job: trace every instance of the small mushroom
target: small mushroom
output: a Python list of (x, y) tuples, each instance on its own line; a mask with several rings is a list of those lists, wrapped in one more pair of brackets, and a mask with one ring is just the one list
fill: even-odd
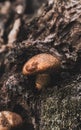
[(36, 81), (36, 87), (37, 89), (41, 89), (42, 87), (47, 86), (47, 85), (49, 82), (50, 78), (50, 74), (56, 71), (60, 68), (60, 63), (61, 65), (60, 60), (57, 56), (52, 56), (51, 54), (43, 53), (41, 54), (39, 54), (34, 56), (26, 62), (23, 68), (22, 73), (25, 75), (37, 75), (36, 78), (37, 76)]
[(1, 111), (0, 114), (0, 130), (11, 130), (16, 128), (20, 128), (22, 126), (23, 122), (23, 120), (20, 115), (17, 114), (13, 112), (7, 111)]

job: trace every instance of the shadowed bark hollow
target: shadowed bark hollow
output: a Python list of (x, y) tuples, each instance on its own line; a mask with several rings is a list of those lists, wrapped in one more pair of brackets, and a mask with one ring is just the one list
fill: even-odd
[[(27, 9), (28, 5), (26, 0), (19, 0), (17, 1), (5, 1), (0, 2), (0, 8), (1, 12), (0, 15), (0, 110), (9, 110), (14, 111), (18, 113), (22, 116), (26, 123), (28, 128), (36, 130), (81, 130), (81, 1), (79, 0), (49, 0), (44, 3), (39, 1), (37, 6), (33, 5), (29, 7), (29, 13)], [(35, 84), (36, 76), (24, 76), (22, 73), (22, 68), (25, 62), (33, 56), (41, 53), (48, 53), (53, 55), (57, 55), (61, 60), (61, 68), (58, 73), (51, 76), (51, 82), (49, 86), (39, 92), (35, 88)], [(4, 5), (7, 11), (3, 10)]]

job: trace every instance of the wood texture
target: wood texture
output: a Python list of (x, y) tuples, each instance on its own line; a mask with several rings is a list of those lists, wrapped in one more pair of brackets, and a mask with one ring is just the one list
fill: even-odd
[[(0, 78), (1, 76), (0, 85), (0, 110), (12, 110), (18, 112), (19, 107), (19, 113), (27, 122), (33, 126), (35, 130), (77, 130), (81, 129), (81, 93), (80, 95), (81, 89), (81, 1), (79, 0), (50, 0), (40, 8), (41, 12), (39, 13), (34, 13), (30, 18), (30, 15), (26, 14), (24, 3), (23, 6), (24, 10), (20, 16), (14, 11), (16, 7), (15, 2), (9, 2), (13, 4), (13, 9), (11, 9), (11, 13), (6, 14), (6, 21), (2, 23), (7, 27), (2, 28), (2, 32), (3, 37), (0, 42), (1, 46), (0, 53)], [(49, 87), (39, 93), (35, 88), (35, 78), (37, 78), (33, 76), (27, 77), (22, 75), (22, 67), (26, 61), (30, 59), (33, 56), (41, 53), (48, 53), (54, 55), (56, 55), (61, 58), (61, 69), (59, 73), (55, 75), (52, 75), (51, 79), (51, 83)], [(14, 42), (10, 44), (8, 42), (8, 36), (13, 27), (13, 24), (18, 17), (21, 22), (20, 27)], [(31, 126), (31, 130), (33, 129)], [(13, 20), (12, 18), (13, 15)], [(28, 104), (28, 109), (27, 107)]]

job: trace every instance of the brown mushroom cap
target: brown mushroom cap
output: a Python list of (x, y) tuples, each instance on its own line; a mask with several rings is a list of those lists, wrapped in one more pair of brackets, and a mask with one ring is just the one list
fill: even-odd
[(45, 72), (43, 73), (47, 72), (45, 73), (50, 72), (51, 72), (58, 69), (60, 66), (60, 58), (59, 60), (56, 56), (52, 56), (51, 54), (41, 53), (43, 54), (39, 54), (34, 56), (26, 62), (23, 68), (22, 74), (23, 73), (25, 75), (30, 75)]
[(22, 127), (23, 121), (20, 115), (17, 114), (13, 112), (7, 111), (1, 111), (0, 114), (0, 130), (12, 130), (14, 128), (19, 128), (21, 125)]

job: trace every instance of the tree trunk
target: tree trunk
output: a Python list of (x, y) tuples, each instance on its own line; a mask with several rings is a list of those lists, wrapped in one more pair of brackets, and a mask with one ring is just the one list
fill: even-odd
[[(67, 0), (69, 1), (63, 0), (49, 0), (43, 5), (39, 8), (38, 13), (36, 9), (32, 15), (30, 10), (29, 15), (25, 5), (26, 4), (22, 4), (22, 9), (21, 13), (15, 11), (16, 9), (16, 1), (12, 2), (13, 8), (10, 7), (11, 12), (8, 12), (8, 14), (1, 14), (3, 20), (3, 28), (0, 26), (2, 31), (0, 34), (0, 41), (1, 46), (0, 53), (0, 79), (1, 77), (0, 84), (0, 110), (9, 110), (14, 111), (20, 114), (27, 123), (27, 127), (32, 129), (39, 130), (80, 130), (81, 128), (81, 70), (81, 0)], [(35, 84), (36, 76), (24, 76), (22, 73), (22, 69), (25, 62), (33, 56), (41, 53), (47, 53), (55, 55), (61, 59), (61, 68), (58, 73), (51, 76), (51, 82), (49, 86), (39, 91), (35, 89)], [(17, 31), (12, 35), (11, 31), (16, 30), (15, 24), (17, 24), (18, 21)], [(18, 0), (18, 6), (22, 1)], [(25, 0), (23, 2), (27, 4)], [(0, 21), (1, 26), (2, 23)], [(0, 3), (3, 4), (5, 3)]]

